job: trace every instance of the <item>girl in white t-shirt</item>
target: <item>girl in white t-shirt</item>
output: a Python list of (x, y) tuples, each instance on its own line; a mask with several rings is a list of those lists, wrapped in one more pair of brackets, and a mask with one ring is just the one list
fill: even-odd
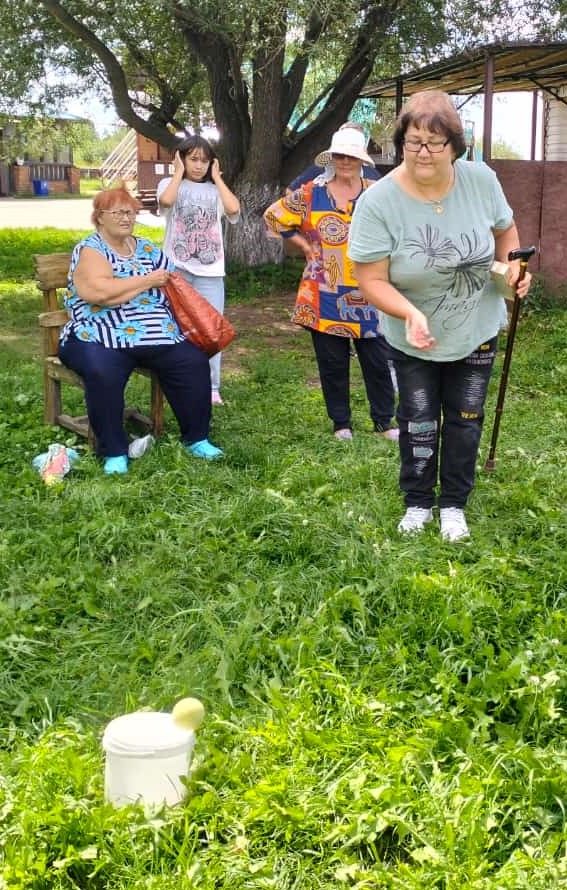
[[(175, 155), (173, 176), (160, 181), (157, 190), (158, 203), (166, 219), (165, 253), (174, 261), (176, 270), (220, 312), (224, 312), (224, 283), (225, 267), (221, 220), (225, 214), (230, 223), (237, 223), (240, 213), (240, 202), (223, 181), (218, 159), (210, 143), (199, 135), (192, 135), (181, 143)], [(220, 352), (210, 360), (213, 406), (222, 404), (220, 393), (220, 376), (221, 356)]]

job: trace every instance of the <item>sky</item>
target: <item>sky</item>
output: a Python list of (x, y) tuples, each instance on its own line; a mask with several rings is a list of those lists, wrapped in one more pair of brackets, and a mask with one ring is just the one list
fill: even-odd
[(85, 96), (81, 99), (75, 99), (68, 102), (65, 107), (66, 112), (80, 116), (92, 121), (99, 135), (104, 136), (120, 122), (113, 108), (107, 108), (98, 98), (91, 96)]
[[(502, 140), (519, 153), (523, 159), (530, 159), (531, 141), (532, 99), (532, 93), (499, 93), (494, 95), (493, 104), (493, 122), (492, 135), (493, 141)], [(481, 100), (474, 104), (468, 103), (462, 110), (463, 118), (473, 119), (475, 126), (475, 140), (482, 140), (483, 122), (483, 104)], [(542, 153), (542, 102), (541, 97), (538, 104), (538, 127), (536, 133), (536, 159), (541, 159)]]

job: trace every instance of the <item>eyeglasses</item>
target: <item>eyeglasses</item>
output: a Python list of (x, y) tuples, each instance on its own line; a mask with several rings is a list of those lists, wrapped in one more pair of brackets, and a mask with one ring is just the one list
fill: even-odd
[(419, 152), (423, 146), (426, 148), (428, 152), (432, 154), (441, 153), (451, 140), (448, 139), (444, 141), (434, 141), (422, 142), (421, 140), (409, 138), (403, 140), (403, 144), (406, 149), (411, 152)]
[(130, 210), (124, 210), (121, 209), (117, 210), (104, 210), (100, 212), (104, 213), (108, 213), (114, 220), (119, 220), (123, 218), (127, 220), (134, 220), (136, 217), (136, 211)]
[(333, 160), (349, 160), (356, 161), (359, 159), (357, 158), (347, 154), (332, 152), (331, 156)]

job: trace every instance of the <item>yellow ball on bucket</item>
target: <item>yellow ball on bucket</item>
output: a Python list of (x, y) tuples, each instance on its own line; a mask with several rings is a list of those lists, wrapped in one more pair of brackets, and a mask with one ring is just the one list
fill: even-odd
[(189, 697), (182, 699), (176, 703), (172, 711), (172, 718), (175, 724), (180, 727), (185, 729), (194, 731), (198, 729), (202, 722), (205, 715), (205, 709), (201, 701), (195, 698)]

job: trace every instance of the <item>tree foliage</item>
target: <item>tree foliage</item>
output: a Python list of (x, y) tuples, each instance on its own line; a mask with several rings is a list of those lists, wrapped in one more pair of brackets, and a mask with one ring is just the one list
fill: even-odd
[(0, 159), (11, 162), (17, 157), (25, 157), (35, 160), (52, 159), (70, 147), (73, 151), (73, 161), (78, 166), (99, 166), (125, 135), (124, 127), (118, 127), (104, 136), (99, 136), (92, 122), (87, 120), (82, 121), (62, 120), (54, 117), (36, 116), (15, 117), (0, 114), (0, 127), (3, 131)]
[(98, 135), (95, 128), (90, 122), (78, 124), (72, 124), (68, 129), (69, 141), (74, 151), (74, 161), (77, 166), (90, 166), (99, 167), (108, 156), (124, 137), (126, 130), (122, 127), (118, 127), (103, 136)]
[[(522, 154), (505, 140), (500, 138), (492, 141), (491, 148), (491, 157), (495, 159), (499, 159), (522, 160)], [(482, 141), (478, 141), (475, 143), (479, 158), (482, 156)]]
[(227, 148), (225, 166), (232, 179), (245, 171), (248, 180), (257, 172), (275, 181), (290, 176), (318, 150), (347, 115), (369, 75), (389, 76), (435, 56), (446, 46), (461, 48), (478, 40), (535, 35), (558, 26), (557, 9), (548, 2), (525, 3), (518, 0), (485, 0), (472, 8), (461, 0), (430, 0), (417, 4), (404, 0), (325, 0), (317, 6), (304, 0), (248, 0), (127, 0), (42, 0), (6, 0), (0, 13), (0, 93), (6, 101), (28, 101), (49, 111), (72, 93), (82, 92), (87, 84), (111, 99), (122, 121), (167, 146), (175, 145), (175, 132), (205, 116), (216, 120)]

